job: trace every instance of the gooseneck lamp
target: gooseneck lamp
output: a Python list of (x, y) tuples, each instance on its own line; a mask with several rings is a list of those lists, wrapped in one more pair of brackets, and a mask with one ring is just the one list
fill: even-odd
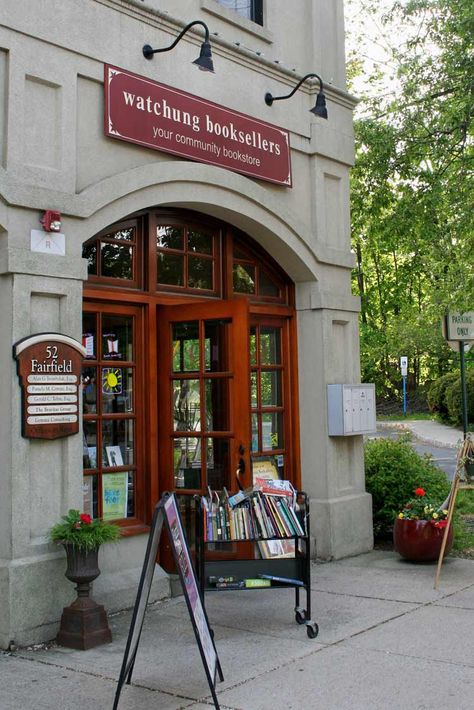
[(282, 96), (274, 97), (269, 91), (265, 95), (265, 102), (268, 106), (272, 105), (274, 101), (287, 99), (292, 97), (300, 86), (309, 78), (317, 78), (320, 83), (320, 89), (316, 99), (316, 105), (309, 111), (313, 114), (327, 120), (328, 116), (326, 105), (326, 99), (323, 92), (324, 88), (323, 82), (320, 76), (314, 73), (310, 73), (303, 77), (289, 94)]
[(154, 49), (148, 44), (144, 44), (142, 51), (145, 58), (149, 60), (153, 58), (154, 54), (169, 51), (173, 49), (191, 27), (198, 25), (202, 25), (205, 31), (205, 39), (201, 46), (200, 56), (195, 60), (192, 63), (197, 65), (201, 70), (205, 71), (214, 72), (211, 49), (209, 38), (209, 30), (206, 24), (199, 20), (195, 20), (186, 25), (170, 46), (163, 48)]

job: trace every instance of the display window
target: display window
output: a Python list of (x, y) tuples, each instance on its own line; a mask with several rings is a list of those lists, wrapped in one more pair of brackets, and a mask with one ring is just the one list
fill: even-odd
[(143, 434), (143, 418), (140, 403), (143, 396), (143, 370), (139, 365), (142, 360), (142, 313), (141, 308), (91, 302), (85, 304), (83, 315), (83, 340), (86, 350), (81, 379), (83, 410), (83, 477), (84, 511), (94, 518), (99, 517), (105, 520), (119, 519), (130, 526), (143, 516), (143, 510), (137, 504), (143, 489), (141, 452), (137, 435)]

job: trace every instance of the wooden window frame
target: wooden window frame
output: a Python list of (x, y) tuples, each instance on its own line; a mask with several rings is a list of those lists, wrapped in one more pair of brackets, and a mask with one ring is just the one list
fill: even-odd
[[(103, 287), (116, 287), (121, 288), (136, 289), (140, 288), (142, 280), (142, 269), (140, 268), (142, 261), (142, 250), (141, 245), (143, 241), (143, 234), (142, 221), (138, 219), (130, 219), (115, 223), (94, 236), (93, 240), (89, 240), (86, 244), (95, 240), (97, 259), (97, 274), (89, 274), (88, 279), (88, 283), (94, 283)], [(123, 246), (129, 244), (133, 251), (134, 259), (132, 256), (132, 279), (125, 279), (103, 276), (100, 275), (101, 260), (101, 251), (100, 247), (101, 243), (119, 244)], [(117, 232), (132, 227), (135, 229), (135, 239), (129, 242), (126, 240), (115, 240), (108, 236), (112, 232)]]
[[(150, 218), (149, 237), (149, 249), (148, 282), (150, 286), (150, 290), (156, 293), (184, 294), (192, 296), (220, 298), (222, 293), (221, 274), (222, 251), (221, 246), (221, 228), (218, 223), (207, 220), (198, 220), (185, 213), (181, 216), (175, 212), (160, 211), (152, 214)], [(159, 284), (157, 280), (157, 255), (159, 251), (165, 251), (156, 247), (156, 234), (159, 226), (182, 227), (185, 232), (185, 240), (186, 244), (182, 250), (167, 250), (171, 254), (182, 254), (184, 259), (184, 266), (185, 286), (178, 286), (169, 284)], [(202, 256), (213, 263), (212, 276), (213, 283), (211, 289), (192, 288), (186, 285), (188, 277), (188, 258), (194, 253), (187, 250), (187, 233), (194, 229), (208, 233), (212, 240), (212, 251), (211, 255), (197, 253), (196, 256)]]
[[(129, 518), (121, 518), (119, 522), (125, 535), (143, 531), (148, 515), (145, 509), (146, 493), (145, 489), (143, 452), (144, 444), (144, 413), (140, 403), (143, 399), (144, 387), (143, 377), (144, 373), (140, 371), (139, 363), (143, 361), (144, 343), (144, 335), (143, 310), (138, 306), (126, 305), (93, 301), (88, 301), (83, 304), (83, 312), (100, 315), (101, 319), (106, 315), (132, 317), (134, 321), (133, 361), (109, 361), (100, 356), (98, 338), (95, 359), (85, 358), (82, 366), (95, 368), (99, 371), (104, 368), (104, 362), (114, 362), (117, 367), (134, 369), (133, 397), (134, 403), (132, 412), (117, 413), (113, 415), (101, 412), (83, 413), (83, 421), (97, 421), (97, 433), (96, 448), (102, 447), (102, 428), (98, 421), (133, 420), (134, 461), (132, 465), (123, 464), (123, 470), (133, 471), (134, 477), (134, 516)], [(98, 512), (101, 508), (101, 495), (102, 487), (101, 480), (104, 473), (108, 473), (107, 468), (103, 466), (94, 468), (94, 473), (83, 473), (84, 477), (98, 475)], [(97, 387), (101, 386), (99, 377)]]
[[(235, 297), (247, 297), (251, 303), (259, 304), (294, 305), (294, 288), (285, 274), (269, 253), (252, 240), (251, 242), (248, 236), (236, 230), (232, 231), (228, 238), (228, 255), (229, 267), (227, 273), (227, 292), (230, 298)], [(254, 264), (256, 271), (256, 292), (251, 294), (234, 291), (233, 284), (233, 269), (234, 263), (241, 263)], [(278, 288), (279, 296), (266, 296), (259, 293), (260, 274), (262, 270), (267, 273)], [(234, 242), (238, 242), (238, 248), (243, 256), (234, 257)]]
[[(284, 437), (283, 447), (285, 458), (285, 476), (291, 479), (296, 488), (301, 487), (299, 433), (300, 435), (298, 413), (299, 409), (297, 372), (295, 370), (297, 359), (296, 324), (293, 309), (281, 307), (279, 316), (274, 310), (265, 307), (251, 308), (249, 327), (270, 327), (281, 328), (281, 365), (275, 367), (263, 365), (254, 366), (250, 363), (250, 371), (270, 371), (274, 370), (282, 372), (282, 400), (280, 406), (263, 407), (259, 405), (255, 408), (251, 407), (251, 413), (265, 413), (282, 412)], [(260, 451), (257, 455), (252, 450), (252, 457), (279, 455), (281, 449), (273, 451)]]

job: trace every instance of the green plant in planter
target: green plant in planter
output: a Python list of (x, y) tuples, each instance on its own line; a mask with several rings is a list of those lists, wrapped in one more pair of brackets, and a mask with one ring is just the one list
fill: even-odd
[(70, 509), (67, 515), (62, 516), (62, 521), (53, 525), (49, 532), (49, 540), (55, 543), (72, 546), (78, 550), (85, 552), (99, 548), (102, 544), (117, 540), (121, 534), (120, 528), (116, 524), (105, 522), (99, 519), (92, 519), (90, 515), (86, 514), (74, 509)]
[(398, 519), (409, 520), (425, 520), (430, 522), (436, 527), (442, 528), (446, 527), (447, 523), (448, 509), (441, 509), (440, 504), (435, 502), (427, 497), (424, 489), (419, 487), (414, 490), (415, 497), (409, 500), (398, 514)]
[(415, 497), (409, 500), (398, 514), (395, 520), (393, 532), (394, 550), (404, 558), (413, 562), (431, 562), (439, 558), (444, 539), (446, 539), (444, 554), (449, 554), (453, 541), (453, 530), (451, 525), (448, 529), (448, 512), (444, 503), (440, 504), (428, 498), (424, 489), (419, 487), (414, 490)]

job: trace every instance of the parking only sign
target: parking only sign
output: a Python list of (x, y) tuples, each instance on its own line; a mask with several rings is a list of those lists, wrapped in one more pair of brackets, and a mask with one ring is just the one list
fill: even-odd
[(402, 378), (407, 376), (408, 362), (408, 358), (407, 356), (404, 356), (400, 357), (400, 366)]

